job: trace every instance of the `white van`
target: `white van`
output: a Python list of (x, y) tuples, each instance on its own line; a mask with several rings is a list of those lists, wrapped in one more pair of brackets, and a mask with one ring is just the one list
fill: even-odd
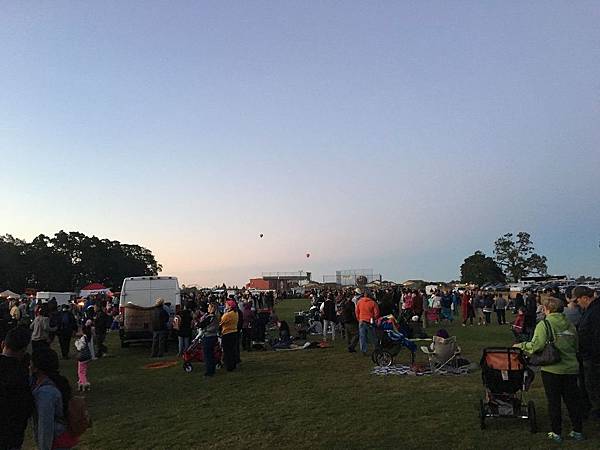
[(76, 299), (76, 294), (72, 292), (55, 292), (41, 291), (36, 293), (36, 300), (40, 300), (45, 303), (54, 298), (55, 298), (58, 306), (65, 304), (69, 304), (69, 302)]
[(181, 304), (180, 289), (177, 278), (170, 276), (145, 276), (141, 277), (129, 277), (124, 279), (120, 295), (120, 335), (122, 348), (133, 342), (144, 342), (152, 339), (152, 321), (156, 299), (161, 298), (167, 303), (171, 303), (171, 316), (179, 312)]

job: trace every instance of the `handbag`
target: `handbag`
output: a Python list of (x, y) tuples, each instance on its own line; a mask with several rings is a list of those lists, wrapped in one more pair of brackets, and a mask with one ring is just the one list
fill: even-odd
[(558, 363), (561, 359), (560, 354), (558, 350), (554, 344), (554, 335), (552, 331), (552, 328), (546, 319), (544, 319), (543, 322), (546, 328), (547, 340), (545, 345), (543, 349), (531, 355), (529, 361), (531, 365), (540, 366), (550, 365)]

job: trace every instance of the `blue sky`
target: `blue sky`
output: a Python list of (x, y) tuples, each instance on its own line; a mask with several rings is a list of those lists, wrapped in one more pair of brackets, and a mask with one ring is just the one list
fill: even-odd
[(598, 174), (600, 152), (600, 5), (596, 2), (176, 2), (129, 2), (86, 4), (75, 2), (3, 2), (0, 6), (0, 90), (0, 152), (4, 174), (0, 230), (26, 239), (65, 228), (151, 247), (168, 274), (178, 275), (187, 284), (240, 283), (264, 270), (311, 270), (319, 276), (339, 269), (372, 267), (389, 279), (456, 279), (461, 261), (478, 248), (491, 254), (493, 240), (505, 232), (529, 231), (539, 251), (549, 257), (550, 272), (599, 275), (600, 208)]

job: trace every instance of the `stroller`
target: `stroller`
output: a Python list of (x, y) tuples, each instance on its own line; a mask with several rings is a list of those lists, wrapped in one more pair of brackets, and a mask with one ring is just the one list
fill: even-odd
[(414, 364), (417, 346), (402, 333), (398, 329), (397, 323), (393, 316), (386, 316), (381, 319), (378, 325), (378, 333), (380, 336), (377, 348), (372, 355), (372, 361), (376, 364), (383, 367), (389, 367), (394, 363), (394, 359), (400, 352), (403, 348), (407, 348), (411, 353), (411, 365)]
[(525, 405), (523, 401), (523, 392), (528, 390), (534, 378), (534, 372), (527, 366), (527, 362), (521, 349), (515, 348), (485, 348), (481, 360), (482, 378), (485, 389), (485, 399), (480, 399), (479, 412), (481, 430), (486, 428), (486, 418), (493, 418), (497, 417), (527, 419), (531, 433), (537, 432), (536, 413), (534, 401), (530, 401)]
[[(200, 330), (196, 337), (192, 341), (189, 347), (184, 352), (182, 356), (183, 358), (183, 368), (185, 372), (190, 373), (193, 371), (193, 367), (192, 362), (204, 362), (203, 347), (203, 341), (204, 333)], [(218, 340), (214, 348), (214, 359), (219, 367), (221, 363), (222, 353), (220, 342), (219, 344)]]

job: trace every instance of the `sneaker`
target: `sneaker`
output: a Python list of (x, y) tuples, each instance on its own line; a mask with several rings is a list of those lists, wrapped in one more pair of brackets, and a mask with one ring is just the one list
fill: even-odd
[(548, 439), (553, 440), (551, 441), (559, 442), (559, 444), (563, 440), (561, 436), (553, 432), (549, 432), (547, 435)]
[(466, 324), (464, 323), (461, 325), (464, 327), (466, 327)]
[(568, 438), (577, 441), (581, 441), (585, 440), (585, 436), (580, 432), (571, 431), (568, 435)]

